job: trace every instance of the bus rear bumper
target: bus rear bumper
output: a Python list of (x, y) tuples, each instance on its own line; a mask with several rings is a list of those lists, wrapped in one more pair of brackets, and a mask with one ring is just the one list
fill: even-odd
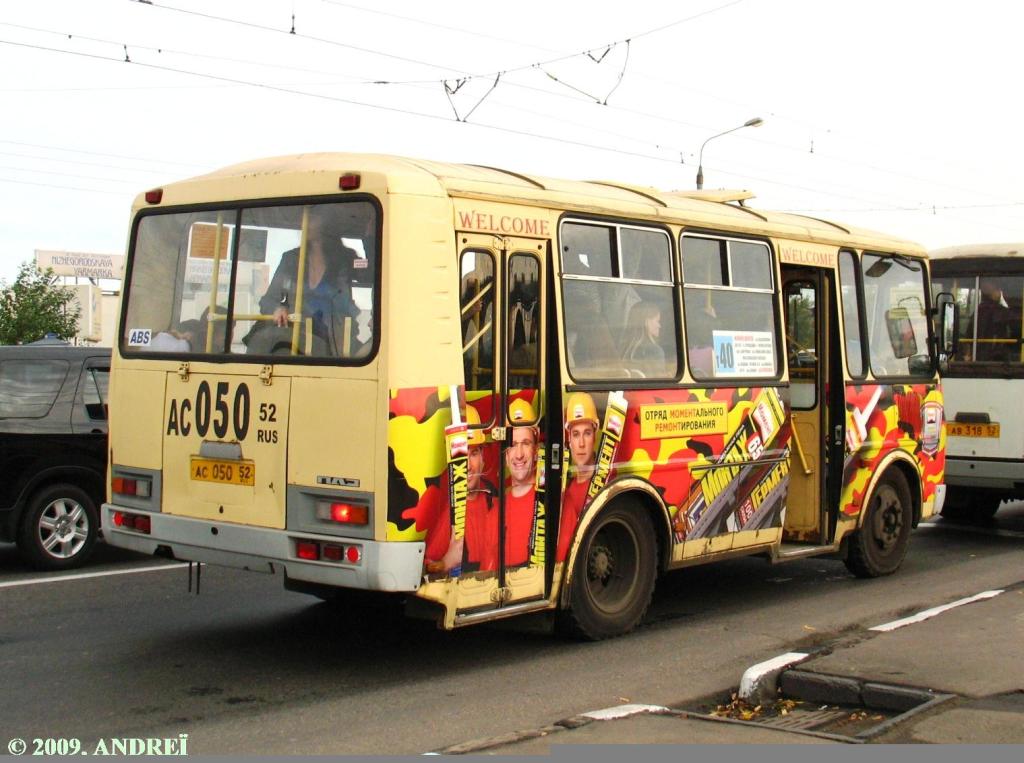
[[(333, 586), (389, 592), (414, 591), (419, 588), (423, 576), (424, 542), (385, 542), (303, 533), (202, 520), (147, 511), (151, 531), (147, 534), (115, 525), (112, 514), (116, 511), (142, 513), (135, 509), (104, 503), (101, 521), (104, 540), (110, 545), (146, 554), (160, 554), (184, 561), (192, 561), (268, 573), (284, 571), (289, 579)], [(359, 562), (298, 559), (296, 548), (297, 541), (359, 548)]]
[(1024, 460), (1016, 459), (980, 459), (951, 456), (947, 455), (945, 470), (945, 478), (947, 485), (986, 488), (1009, 491), (1021, 491), (1024, 486)]

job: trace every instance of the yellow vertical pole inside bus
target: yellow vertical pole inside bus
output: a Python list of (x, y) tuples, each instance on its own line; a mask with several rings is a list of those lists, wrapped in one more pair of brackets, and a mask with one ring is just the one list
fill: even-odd
[(212, 353), (212, 342), (214, 331), (214, 322), (216, 318), (216, 304), (219, 285), (219, 267), (221, 260), (221, 243), (223, 239), (223, 213), (218, 213), (214, 240), (213, 263), (211, 278), (211, 290), (210, 301), (207, 318), (207, 333), (205, 347), (205, 353)]
[(291, 354), (296, 355), (300, 334), (303, 294), (305, 278), (305, 268), (308, 243), (309, 207), (303, 207), (302, 222), (297, 268), (297, 281), (295, 291), (295, 302), (293, 306), (293, 312), (297, 317), (292, 324)]

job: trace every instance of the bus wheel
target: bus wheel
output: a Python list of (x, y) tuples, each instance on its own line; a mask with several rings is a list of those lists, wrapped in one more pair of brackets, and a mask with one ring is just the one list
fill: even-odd
[(880, 478), (870, 499), (863, 525), (851, 538), (845, 563), (848, 569), (857, 577), (868, 578), (891, 574), (898, 569), (906, 554), (912, 522), (912, 507), (909, 488), (903, 475), (897, 469), (890, 469)]
[(653, 593), (656, 573), (656, 543), (651, 519), (646, 511), (632, 501), (619, 501), (603, 511), (588, 528), (577, 554), (569, 597), (569, 611), (563, 614), (563, 625), (575, 635), (594, 640), (617, 636), (626, 633), (635, 627), (647, 609)]
[(19, 549), (26, 559), (37, 569), (59, 570), (77, 567), (86, 561), (97, 539), (99, 524), (99, 517), (93, 501), (87, 493), (73, 484), (60, 483), (42, 489), (32, 497), (22, 518), (17, 540)]

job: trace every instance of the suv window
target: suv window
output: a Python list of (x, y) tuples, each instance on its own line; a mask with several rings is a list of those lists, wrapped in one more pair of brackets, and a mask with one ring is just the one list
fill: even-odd
[(109, 369), (95, 367), (86, 369), (83, 375), (83, 399), (89, 419), (97, 421), (105, 421), (107, 417), (107, 405), (109, 381)]
[(0, 363), (0, 418), (40, 418), (46, 416), (56, 399), (69, 368), (68, 362), (61, 360), (10, 360)]

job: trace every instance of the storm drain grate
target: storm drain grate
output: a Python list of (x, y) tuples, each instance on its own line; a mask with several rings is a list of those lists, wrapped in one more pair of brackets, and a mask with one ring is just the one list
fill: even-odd
[(683, 710), (687, 717), (759, 726), (851, 743), (862, 743), (882, 733), (910, 717), (954, 698), (952, 694), (939, 694), (927, 689), (883, 684), (875, 682), (798, 670), (788, 670), (780, 675), (778, 699), (771, 703), (752, 707), (732, 692), (730, 700), (709, 712), (707, 706), (699, 710)]
[(848, 715), (847, 711), (837, 708), (823, 708), (825, 709), (807, 710), (794, 709), (786, 715), (767, 718), (757, 721), (762, 725), (788, 730), (809, 730), (837, 722)]

